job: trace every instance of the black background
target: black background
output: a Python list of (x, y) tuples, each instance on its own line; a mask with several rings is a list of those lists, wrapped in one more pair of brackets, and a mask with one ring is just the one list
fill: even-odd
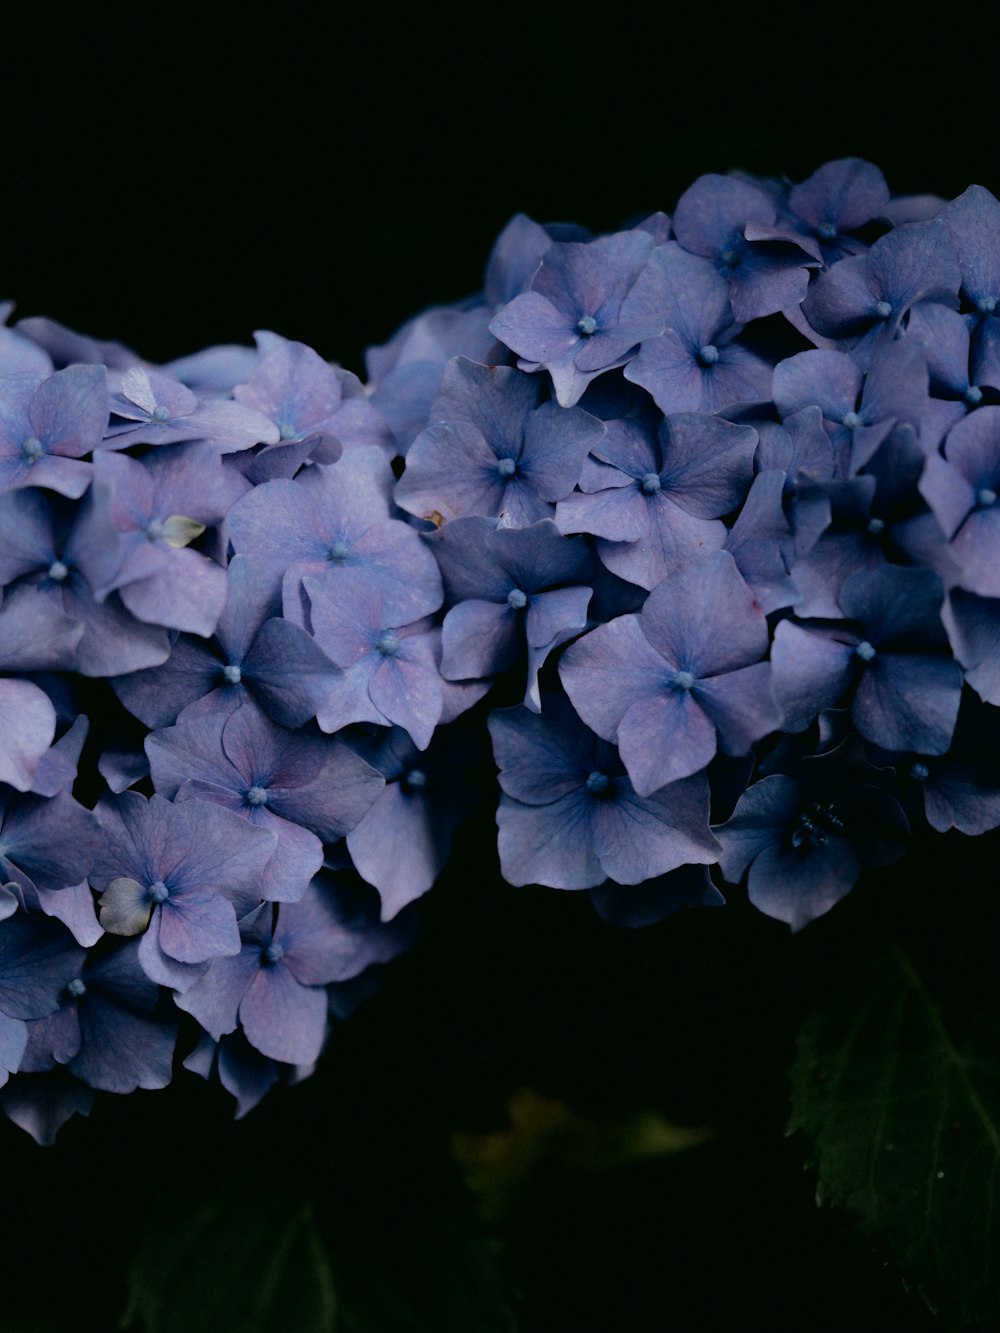
[(406, 18), (379, 7), (269, 10), (262, 16), (145, 8), (115, 18), (91, 8), (38, 25), (33, 38), (4, 42), (3, 249), (0, 288), (22, 315), (46, 314), (96, 336), (120, 338), (151, 359), (166, 359), (217, 341), (246, 341), (258, 326), (303, 340), (358, 372), (364, 346), (384, 340), (409, 314), (476, 291), (492, 241), (513, 212), (611, 230), (636, 213), (671, 208), (684, 188), (703, 172), (737, 168), (799, 180), (834, 156), (860, 155), (881, 165), (894, 191), (956, 194), (973, 181), (999, 188), (989, 26), (927, 25), (884, 6), (877, 12), (892, 36), (874, 26), (874, 12), (842, 5), (802, 10), (718, 4), (604, 7), (598, 18), (573, 8), (421, 6)]
[[(858, 154), (881, 165), (893, 191), (955, 195), (975, 180), (999, 192), (990, 31), (923, 27), (882, 8), (891, 38), (873, 26), (872, 9), (610, 5), (599, 16), (509, 5), (352, 10), (270, 7), (265, 17), (146, 10), (121, 20), (90, 9), (33, 24), (32, 35), (4, 41), (0, 297), (160, 361), (270, 327), (361, 373), (363, 351), (423, 307), (473, 293), (495, 235), (514, 212), (603, 229), (674, 202), (699, 173), (737, 168), (800, 180), (829, 158)], [(602, 1329), (922, 1330), (931, 1319), (845, 1221), (815, 1211), (802, 1145), (783, 1142), (786, 1067), (803, 994), (872, 922), (856, 904), (810, 945), (739, 906), (627, 937), (599, 926), (582, 897), (503, 889), (496, 881), (487, 819), (429, 911), (425, 944), (392, 975), (383, 993), (338, 1040), (324, 1073), (233, 1127), (228, 1099), (191, 1079), (166, 1093), (103, 1099), (44, 1153), (6, 1123), (0, 1125), (9, 1223), (21, 1251), (11, 1308), (24, 1320), (42, 1290), (55, 1327), (106, 1330), (119, 1310), (130, 1237), (160, 1194), (197, 1199), (235, 1158), (260, 1161), (262, 1179), (323, 1175), (375, 1222), (456, 1183), (448, 1168), (416, 1166), (444, 1153), (451, 1129), (499, 1126), (508, 1093), (528, 1085), (597, 1113), (655, 1102), (679, 1118), (714, 1120), (720, 1137), (701, 1159), (584, 1184), (565, 1181), (531, 1199), (514, 1232), (513, 1261), (525, 1330)], [(936, 925), (934, 874), (954, 864), (952, 847), (918, 882), (927, 939)], [(905, 905), (905, 879), (895, 880), (893, 904)]]

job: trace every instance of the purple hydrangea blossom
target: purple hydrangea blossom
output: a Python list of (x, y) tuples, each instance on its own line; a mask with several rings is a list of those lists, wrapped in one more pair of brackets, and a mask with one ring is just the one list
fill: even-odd
[(488, 519), (472, 517), (453, 521), (427, 537), (439, 562), (452, 606), (443, 622), (441, 673), (449, 679), (481, 678), (510, 668), (526, 651), (528, 679), (524, 704), (539, 711), (538, 672), (553, 649), (585, 630), (592, 589), (584, 583), (592, 567), (590, 554), (582, 539), (570, 539), (561, 535), (552, 520), (544, 519), (526, 528), (505, 528)]
[(889, 188), (881, 171), (873, 164), (858, 158), (848, 157), (824, 164), (806, 180), (790, 188), (785, 204), (793, 227), (815, 238), (827, 267), (849, 255), (863, 253), (867, 247), (853, 233), (884, 214), (890, 199)]
[(752, 458), (759, 436), (754, 428), (691, 412), (664, 417), (654, 438), (643, 422), (628, 419), (608, 424), (606, 438), (593, 449), (596, 462), (583, 474), (581, 489), (558, 503), (555, 521), (562, 533), (591, 533), (600, 538), (597, 549), (602, 562), (616, 575), (650, 590), (676, 567), (702, 554), (721, 548), (727, 538), (721, 516), (736, 508), (745, 495), (752, 477)]
[(43, 319), (0, 326), (0, 1097), (5, 1113), (46, 1143), (101, 1090), (162, 1087), (171, 1078), (179, 1008), (208, 1027), (184, 1063), (232, 1091), (241, 1115), (273, 1085), (309, 1075), (328, 1029), (376, 985), (377, 967), (411, 941), (416, 900), (445, 868), (456, 822), (494, 788), (477, 699), (525, 700), (490, 718), (501, 788), (497, 844), (508, 881), (585, 889), (604, 919), (639, 926), (685, 906), (722, 904), (711, 876), (747, 877), (750, 902), (797, 929), (832, 907), (864, 870), (897, 858), (910, 828), (978, 835), (1000, 824), (1000, 593), (995, 518), (1000, 509), (1000, 203), (979, 185), (954, 200), (893, 198), (873, 164), (847, 157), (798, 184), (709, 175), (694, 183), (671, 217), (657, 212), (608, 237), (516, 217), (497, 241), (480, 293), (419, 315), (368, 357), (368, 386), (302, 344), (261, 331), (255, 347), (217, 346), (161, 366)]
[(296, 1065), (314, 1063), (325, 1040), (328, 1018), (327, 983), (353, 978), (372, 963), (392, 958), (408, 935), (406, 926), (374, 927), (368, 922), (360, 933), (352, 929), (335, 894), (321, 879), (311, 886), (300, 901), (272, 909), (268, 904), (241, 923), (241, 949), (231, 957), (216, 960), (199, 980), (178, 999), (179, 1006), (191, 1013), (215, 1040), (236, 1030), (237, 1022), (254, 1050), (273, 1060)]
[(282, 728), (248, 702), (231, 713), (208, 714), (149, 735), (145, 741), (155, 790), (169, 799), (199, 798), (236, 812), (255, 827), (272, 832), (278, 841), (261, 877), (261, 896), (270, 901), (297, 901), (323, 864), (323, 844), (337, 841), (354, 828), (382, 792), (382, 776), (340, 739)]
[[(106, 487), (91, 488), (80, 507), (73, 509), (39, 491), (16, 491), (0, 496), (0, 580), (7, 588), (4, 612), (8, 650), (20, 637), (36, 659), (34, 663), (23, 661), (20, 669), (42, 666), (73, 668), (83, 676), (98, 677), (162, 664), (171, 653), (167, 630), (138, 620), (125, 608), (118, 593), (95, 593), (114, 572), (118, 537), (111, 522), (111, 491)], [(37, 660), (39, 647), (48, 639), (56, 659), (46, 663)], [(21, 631), (16, 630), (12, 617), (17, 616)]]
[(227, 599), (212, 639), (207, 642), (193, 635), (177, 636), (164, 663), (116, 677), (112, 683), (119, 698), (131, 712), (149, 727), (168, 726), (180, 719), (217, 711), (232, 711), (251, 698), (281, 725), (295, 729), (316, 715), (339, 672), (303, 627), (280, 616), (280, 600), (269, 574), (247, 556), (233, 555), (227, 570)]
[(803, 731), (823, 709), (835, 706), (853, 690), (850, 707), (853, 721), (863, 738), (888, 750), (940, 754), (948, 750), (957, 717), (962, 687), (962, 669), (951, 659), (939, 612), (943, 599), (940, 579), (930, 571), (884, 565), (874, 570), (858, 572), (844, 582), (839, 601), (848, 622), (832, 627), (799, 625), (788, 619), (777, 626), (771, 652), (773, 693), (784, 714), (784, 727), (791, 731)]
[(490, 330), (518, 355), (521, 369), (534, 372), (548, 369), (559, 405), (565, 408), (577, 403), (590, 382), (604, 371), (625, 364), (638, 344), (662, 331), (662, 317), (634, 290), (654, 248), (654, 239), (641, 229), (581, 242), (560, 242), (548, 247), (528, 291), (517, 296), (490, 322)]
[(294, 480), (278, 479), (255, 487), (227, 515), (230, 535), (236, 553), (246, 553), (274, 589), (282, 589), (286, 617), (301, 618), (302, 579), (306, 576), (329, 587), (332, 597), (353, 597), (357, 592), (380, 595), (388, 616), (407, 623), (434, 612), (441, 605), (442, 589), (436, 563), (411, 526), (390, 515), (390, 497), (394, 477), (383, 452), (366, 446), (348, 452), (334, 465), (312, 465)]
[(909, 829), (906, 817), (887, 787), (886, 780), (859, 755), (855, 737), (824, 757), (803, 759), (794, 776), (773, 772), (750, 786), (738, 802), (732, 817), (715, 830), (722, 844), (721, 869), (728, 881), (736, 883), (748, 872), (748, 897), (760, 910), (798, 930), (831, 909), (855, 884), (863, 866), (885, 866), (903, 854)]
[(208, 441), (221, 453), (244, 450), (259, 444), (277, 444), (280, 431), (264, 414), (251, 405), (218, 399), (202, 402), (181, 382), (159, 372), (134, 365), (120, 377), (118, 393), (111, 398), (111, 410), (121, 421), (108, 429), (105, 441), (106, 447), (120, 449), (139, 444), (160, 446), (188, 441)]
[(772, 374), (768, 359), (737, 341), (743, 327), (733, 319), (728, 284), (708, 259), (691, 254), (672, 242), (657, 248), (636, 285), (653, 308), (663, 312), (664, 328), (662, 335), (644, 340), (637, 355), (624, 367), (625, 378), (648, 389), (657, 406), (666, 414), (682, 412), (713, 412), (738, 402), (767, 398)]
[(766, 620), (728, 552), (719, 552), (684, 565), (657, 585), (638, 614), (620, 617), (582, 637), (566, 650), (559, 665), (562, 682), (578, 714), (603, 739), (616, 742), (636, 791), (643, 797), (704, 769), (719, 748), (732, 755), (746, 754), (754, 742), (779, 726), (782, 714), (769, 695), (770, 666), (760, 660), (769, 648)]
[(673, 218), (674, 234), (683, 249), (711, 260), (729, 284), (733, 315), (741, 323), (798, 305), (805, 295), (811, 269), (822, 264), (819, 247), (811, 238), (779, 226), (776, 207), (765, 191), (746, 181), (710, 173), (699, 178), (679, 199)]
[(441, 631), (423, 620), (401, 626), (386, 610), (377, 593), (360, 593), (351, 600), (342, 599), (328, 580), (306, 576), (302, 583), (309, 600), (309, 614), (316, 641), (343, 672), (316, 716), (321, 729), (332, 732), (357, 721), (404, 727), (420, 750), (426, 749), (445, 708), (444, 689), (439, 669)]
[(583, 726), (563, 698), (545, 698), (540, 716), (522, 707), (492, 713), (489, 724), (503, 792), (497, 816), (501, 865), (505, 879), (515, 885), (538, 883), (565, 889), (595, 888), (609, 878), (624, 884), (637, 884), (687, 864), (710, 864), (717, 859), (717, 846), (708, 829), (708, 783), (700, 773), (643, 796), (633, 788), (614, 749)]
[(111, 491), (110, 518), (117, 537), (116, 568), (94, 594), (100, 600), (116, 590), (127, 609), (140, 620), (209, 637), (214, 630), (226, 600), (225, 570), (212, 559), (191, 548), (191, 543), (209, 527), (223, 520), (231, 503), (218, 454), (209, 444), (166, 445), (139, 461), (123, 454), (100, 453), (95, 461), (95, 484)]
[(987, 598), (1000, 596), (1000, 508), (997, 497), (1000, 492), (1000, 407), (983, 407), (956, 423), (949, 432), (944, 447), (944, 457), (930, 455), (918, 485), (949, 543), (949, 553), (960, 569), (960, 584), (965, 590)]
[(199, 799), (173, 804), (156, 794), (148, 801), (137, 793), (127, 791), (97, 807), (106, 838), (89, 877), (99, 895), (101, 924), (107, 932), (124, 936), (141, 935), (138, 957), (145, 974), (157, 983), (183, 989), (201, 972), (197, 966), (214, 957), (236, 954), (240, 947), (237, 919), (262, 901), (261, 878), (278, 842), (275, 833), (249, 824), (235, 813)]
[(447, 863), (454, 829), (480, 795), (468, 783), (469, 745), (450, 728), (439, 728), (429, 749), (421, 754), (404, 729), (396, 727), (369, 740), (351, 738), (355, 747), (383, 776), (386, 784), (369, 810), (347, 835), (346, 844), (352, 863), (366, 882), (378, 889), (382, 921), (393, 920), (405, 906), (430, 890)]
[(845, 258), (818, 276), (802, 304), (803, 316), (822, 334), (849, 342), (860, 364), (866, 368), (877, 345), (894, 337), (905, 314), (916, 302), (933, 300), (956, 309), (961, 278), (958, 260), (945, 223), (939, 219), (902, 224), (879, 239), (866, 254)]
[(553, 515), (553, 505), (571, 492), (578, 479), (586, 456), (605, 433), (601, 423), (580, 408), (565, 409), (544, 400), (541, 382), (512, 368), (480, 366), (463, 358), (455, 358), (446, 368), (440, 391), (433, 404), (430, 425), (415, 441), (407, 456), (407, 470), (396, 486), (395, 500), (405, 511), (439, 524), (467, 515), (501, 517), (514, 526), (524, 526)]
[(73, 498), (79, 498), (91, 483), (91, 465), (82, 459), (100, 444), (109, 413), (106, 371), (103, 366), (73, 365), (41, 380), (25, 375), (0, 378), (0, 490), (21, 487), (44, 487)]

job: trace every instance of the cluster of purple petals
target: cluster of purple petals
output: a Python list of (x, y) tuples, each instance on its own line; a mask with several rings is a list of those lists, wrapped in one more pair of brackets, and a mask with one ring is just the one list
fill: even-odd
[[(328, 1034), (414, 935), (413, 903), (435, 883), (474, 795), (496, 798), (500, 867), (508, 883), (585, 890), (606, 920), (638, 926), (690, 905), (721, 906), (720, 883), (742, 884), (759, 910), (797, 930), (834, 906), (868, 869), (897, 860), (921, 828), (979, 835), (1000, 821), (1000, 202), (975, 184), (954, 201), (894, 198), (876, 166), (844, 158), (798, 182), (703, 175), (675, 205), (608, 236), (514, 217), (496, 243), (480, 295), (418, 315), (368, 356), (368, 383), (275, 333), (256, 334), (256, 347), (216, 346), (162, 367), (38, 317), (0, 326), (0, 1105), (43, 1143), (100, 1092), (164, 1087), (180, 1065), (224, 1084), (243, 1115), (276, 1083), (308, 1074)], [(484, 716), (499, 778), (498, 794), (474, 763)]]

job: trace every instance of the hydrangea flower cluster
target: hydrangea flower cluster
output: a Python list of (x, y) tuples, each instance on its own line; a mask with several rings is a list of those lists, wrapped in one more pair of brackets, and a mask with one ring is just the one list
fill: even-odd
[(476, 740), (488, 734), (499, 779), (499, 864), (508, 883), (585, 890), (607, 920), (642, 925), (686, 905), (722, 905), (719, 882), (741, 883), (758, 909), (797, 930), (831, 908), (866, 869), (895, 861), (921, 827), (977, 835), (1000, 823), (1000, 203), (977, 185), (953, 201), (893, 198), (876, 166), (844, 158), (799, 183), (707, 174), (675, 206), (609, 236), (515, 217), (496, 242), (479, 296), (422, 313), (368, 356), (368, 385), (301, 344), (261, 332), (254, 348), (214, 347), (162, 367), (39, 318), (0, 326), (0, 1096), (6, 1114), (45, 1142), (98, 1091), (164, 1087), (177, 1061), (228, 1088), (243, 1114), (280, 1078), (301, 1078), (317, 1060), (328, 1030), (413, 936), (413, 905), (445, 867), (455, 825), (491, 786), (476, 763)]

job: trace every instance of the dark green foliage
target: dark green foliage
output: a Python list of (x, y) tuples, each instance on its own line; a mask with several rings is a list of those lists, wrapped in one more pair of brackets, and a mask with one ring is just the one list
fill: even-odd
[(213, 1202), (175, 1225), (157, 1227), (147, 1237), (131, 1268), (129, 1303), (122, 1325), (149, 1333), (217, 1333), (236, 1328), (249, 1333), (333, 1333), (338, 1326), (332, 1272), (309, 1207), (278, 1199)]
[(129, 1304), (120, 1326), (139, 1333), (509, 1333), (513, 1326), (502, 1297), (491, 1248), (463, 1233), (460, 1227), (431, 1204), (423, 1215), (398, 1215), (394, 1210), (353, 1213), (340, 1201), (331, 1217), (319, 1219), (309, 1204), (296, 1204), (290, 1195), (251, 1194), (244, 1189), (228, 1192), (190, 1217), (163, 1218), (150, 1228), (129, 1270)]
[(792, 1072), (792, 1115), (789, 1131), (802, 1130), (812, 1142), (818, 1171), (817, 1201), (845, 1206), (858, 1216), (866, 1235), (889, 1242), (907, 1278), (958, 1327), (972, 1327), (1000, 1316), (1000, 1212), (996, 1198), (1000, 1161), (1000, 1070), (995, 1056), (958, 1037), (916, 967), (904, 953), (894, 948), (882, 954), (856, 994), (845, 993), (808, 1017), (799, 1035), (797, 1056)]

